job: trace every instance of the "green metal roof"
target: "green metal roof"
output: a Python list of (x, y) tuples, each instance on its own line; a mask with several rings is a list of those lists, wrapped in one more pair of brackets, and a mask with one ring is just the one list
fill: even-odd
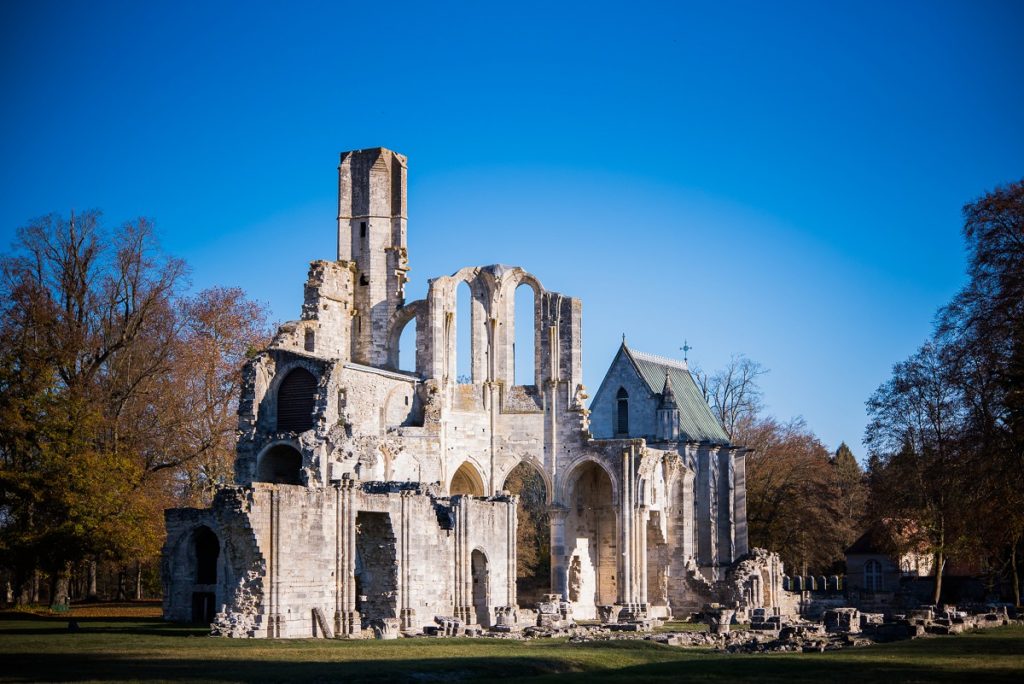
[(667, 373), (679, 411), (681, 436), (687, 441), (706, 441), (719, 444), (729, 444), (729, 438), (713, 414), (691, 375), (686, 362), (636, 351), (629, 348), (623, 344), (623, 348), (652, 393), (661, 396)]

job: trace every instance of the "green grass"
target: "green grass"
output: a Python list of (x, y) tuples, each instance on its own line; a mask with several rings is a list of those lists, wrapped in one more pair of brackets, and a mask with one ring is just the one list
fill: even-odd
[(1024, 628), (1016, 626), (959, 636), (932, 638), (819, 654), (734, 655), (664, 646), (644, 641), (614, 641), (571, 644), (558, 638), (520, 642), (485, 639), (406, 639), (394, 641), (236, 640), (208, 638), (204, 629), (169, 625), (155, 619), (79, 617), (81, 632), (67, 633), (67, 619), (19, 613), (0, 613), (0, 681), (281, 681), (285, 680), (411, 682), (506, 678), (536, 681), (594, 681), (817, 682), (979, 682), (1020, 681), (1024, 668)]

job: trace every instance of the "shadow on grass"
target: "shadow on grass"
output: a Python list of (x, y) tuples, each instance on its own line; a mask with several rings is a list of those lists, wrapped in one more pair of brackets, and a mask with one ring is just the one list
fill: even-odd
[(553, 658), (456, 657), (407, 660), (366, 661), (300, 661), (224, 659), (186, 659), (160, 660), (87, 654), (77, 655), (47, 655), (42, 661), (39, 655), (19, 653), (3, 656), (4, 668), (0, 678), (9, 681), (110, 681), (137, 680), (188, 681), (265, 681), (432, 682), (529, 678), (544, 674), (557, 674), (561, 676), (572, 671), (569, 662)]
[(0, 613), (0, 635), (20, 636), (69, 634), (69, 624), (74, 621), (78, 626), (78, 633), (91, 633), (166, 636), (170, 637), (201, 636), (210, 634), (207, 626), (166, 622), (160, 619), (144, 619), (129, 617), (77, 617), (73, 615), (45, 616), (12, 612)]

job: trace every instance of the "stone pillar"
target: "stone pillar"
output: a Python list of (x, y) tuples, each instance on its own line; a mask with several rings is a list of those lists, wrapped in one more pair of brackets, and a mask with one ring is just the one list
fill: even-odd
[(455, 575), (454, 616), (465, 624), (470, 624), (474, 622), (475, 613), (473, 603), (471, 557), (471, 549), (469, 548), (468, 531), (469, 525), (468, 502), (473, 498), (469, 495), (459, 495), (451, 498), (455, 520)]
[(356, 521), (357, 505), (355, 500), (357, 481), (346, 475), (337, 485), (337, 538), (336, 573), (340, 588), (336, 605), (335, 620), (335, 634), (338, 638), (357, 637), (361, 634), (361, 617), (356, 609), (355, 559), (356, 555)]
[(280, 629), (278, 576), (279, 540), (280, 529), (279, 494), (276, 487), (270, 491), (269, 512), (269, 552), (267, 577), (268, 597), (267, 616), (268, 620), (267, 629), (269, 638), (281, 637)]
[(736, 560), (735, 548), (734, 501), (734, 466), (731, 449), (723, 447), (716, 450), (716, 455), (719, 466), (718, 497), (718, 551), (716, 562), (721, 568), (730, 565)]
[(550, 523), (551, 589), (552, 593), (560, 594), (563, 601), (569, 601), (568, 588), (568, 557), (565, 534), (565, 523), (568, 511), (563, 505), (553, 504), (548, 508)]
[(517, 555), (517, 517), (518, 497), (514, 496), (506, 506), (506, 523), (507, 557), (508, 561), (507, 570), (507, 596), (506, 605), (511, 607), (517, 605), (517, 575), (516, 571)]
[(632, 496), (631, 485), (632, 480), (631, 471), (631, 450), (627, 449), (622, 452), (619, 516), (618, 514), (619, 529), (620, 551), (618, 556), (617, 569), (619, 581), (617, 583), (617, 603), (627, 605), (633, 602), (632, 585), (632, 566), (633, 556), (632, 552), (633, 534)]
[(637, 536), (639, 584), (638, 593), (636, 597), (637, 602), (645, 606), (649, 603), (648, 596), (648, 560), (647, 537), (647, 528), (649, 523), (650, 511), (647, 506), (640, 506), (636, 516), (638, 519), (638, 532)]
[(746, 555), (749, 551), (746, 498), (746, 485), (745, 466), (747, 450), (735, 450), (733, 454), (734, 490), (733, 511), (735, 530), (735, 552), (738, 557)]
[(716, 464), (707, 446), (698, 447), (696, 458), (697, 468), (695, 487), (695, 504), (696, 512), (695, 521), (697, 532), (697, 547), (696, 551), (698, 566), (712, 566), (717, 558), (717, 517), (714, 503), (716, 484)]
[(399, 559), (400, 585), (399, 590), (400, 620), (401, 628), (405, 630), (413, 630), (415, 612), (411, 605), (411, 567), (410, 558), (411, 554), (412, 502), (413, 490), (402, 490), (400, 494), (401, 510), (399, 536)]

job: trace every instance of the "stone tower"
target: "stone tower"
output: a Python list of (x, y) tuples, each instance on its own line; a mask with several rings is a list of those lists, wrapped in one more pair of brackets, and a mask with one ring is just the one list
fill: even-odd
[(352, 320), (352, 361), (382, 367), (388, 363), (387, 341), (389, 322), (396, 311), (404, 305), (404, 286), (407, 279), (408, 264), (406, 242), (407, 218), (406, 188), (407, 184), (407, 158), (383, 147), (341, 153), (339, 170), (338, 260), (352, 262), (355, 267), (354, 316)]

